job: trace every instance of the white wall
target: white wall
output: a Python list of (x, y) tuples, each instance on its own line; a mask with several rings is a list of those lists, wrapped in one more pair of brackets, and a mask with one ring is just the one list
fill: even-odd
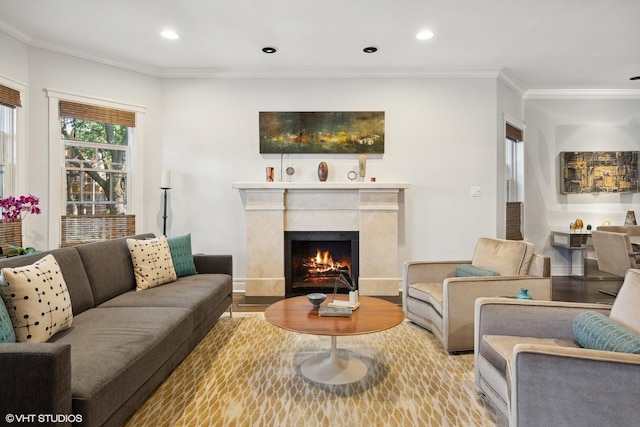
[(525, 139), (525, 166), (527, 175), (525, 185), (525, 209), (527, 234), (540, 250), (552, 257), (552, 274), (565, 276), (568, 272), (567, 253), (563, 250), (550, 247), (549, 231), (569, 231), (569, 224), (579, 218), (596, 228), (606, 218), (613, 224), (623, 224), (627, 210), (640, 211), (640, 194), (580, 194), (560, 195), (560, 153), (564, 151), (640, 151), (640, 99), (526, 99), (525, 104), (525, 115), (527, 127)]
[[(230, 253), (234, 255), (234, 275), (241, 279), (245, 273), (245, 217), (240, 193), (231, 188), (234, 181), (264, 181), (265, 166), (274, 166), (279, 176), (280, 155), (260, 155), (258, 143), (258, 111), (295, 111), (382, 110), (386, 112), (386, 136), (385, 155), (368, 157), (367, 174), (381, 181), (410, 182), (411, 188), (405, 192), (401, 223), (400, 260), (470, 258), (478, 236), (496, 235), (496, 128), (495, 79), (197, 79), (193, 80), (165, 80), (164, 85), (164, 139), (163, 166), (172, 170), (173, 184), (168, 234), (193, 233), (194, 247), (203, 252)], [(357, 155), (284, 155), (284, 168), (291, 165), (297, 170), (293, 180), (317, 181), (317, 165), (322, 160), (329, 164), (329, 181), (347, 181), (347, 172), (357, 164)], [(483, 197), (471, 198), (471, 186), (482, 186)]]

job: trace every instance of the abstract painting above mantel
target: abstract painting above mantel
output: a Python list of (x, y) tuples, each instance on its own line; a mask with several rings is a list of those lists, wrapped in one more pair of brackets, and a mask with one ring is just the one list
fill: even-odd
[(565, 194), (588, 193), (635, 193), (640, 192), (639, 181), (639, 151), (596, 151), (592, 152), (560, 152), (561, 168), (561, 186), (560, 193)]
[(289, 153), (378, 154), (384, 153), (385, 126), (385, 113), (378, 111), (371, 112), (259, 112), (260, 154), (274, 153)]

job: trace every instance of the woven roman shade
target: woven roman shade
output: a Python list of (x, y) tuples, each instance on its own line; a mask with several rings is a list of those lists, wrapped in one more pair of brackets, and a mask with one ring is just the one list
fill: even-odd
[(61, 225), (61, 247), (65, 247), (134, 235), (135, 233), (135, 215), (63, 215)]
[(1, 85), (0, 86), (0, 104), (2, 104), (12, 108), (21, 107), (20, 92), (14, 89)]
[(506, 123), (506, 138), (514, 141), (519, 142), (523, 141), (523, 135), (522, 130), (519, 129), (515, 127), (508, 123)]
[(85, 104), (61, 100), (59, 104), (59, 113), (60, 117), (107, 123), (131, 127), (135, 127), (135, 113), (133, 112), (96, 106)]

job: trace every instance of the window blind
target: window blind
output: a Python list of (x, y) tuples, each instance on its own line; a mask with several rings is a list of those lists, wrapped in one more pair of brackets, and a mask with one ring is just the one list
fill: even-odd
[(0, 104), (2, 104), (12, 108), (21, 107), (20, 92), (14, 89), (1, 85), (0, 86)]
[(135, 215), (74, 215), (73, 216), (63, 215), (61, 225), (61, 247), (65, 247), (123, 237), (130, 236), (135, 234)]
[(135, 113), (133, 112), (97, 106), (66, 101), (61, 100), (59, 104), (60, 113), (60, 117), (69, 118), (106, 123), (131, 127), (135, 127)]
[(514, 141), (519, 142), (523, 141), (523, 137), (522, 130), (519, 129), (515, 127), (508, 123), (506, 123), (506, 138)]

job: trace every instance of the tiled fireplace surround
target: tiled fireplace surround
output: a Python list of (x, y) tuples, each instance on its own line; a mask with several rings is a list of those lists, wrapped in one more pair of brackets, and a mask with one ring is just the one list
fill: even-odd
[(398, 219), (400, 207), (401, 192), (410, 186), (404, 183), (356, 182), (325, 182), (311, 183), (271, 182), (253, 183), (237, 182), (232, 187), (239, 190), (245, 207), (246, 219), (246, 271), (245, 296), (285, 296), (284, 259), (284, 231), (359, 231), (359, 289), (361, 295), (375, 295), (394, 296), (399, 294), (400, 278), (398, 260)]

